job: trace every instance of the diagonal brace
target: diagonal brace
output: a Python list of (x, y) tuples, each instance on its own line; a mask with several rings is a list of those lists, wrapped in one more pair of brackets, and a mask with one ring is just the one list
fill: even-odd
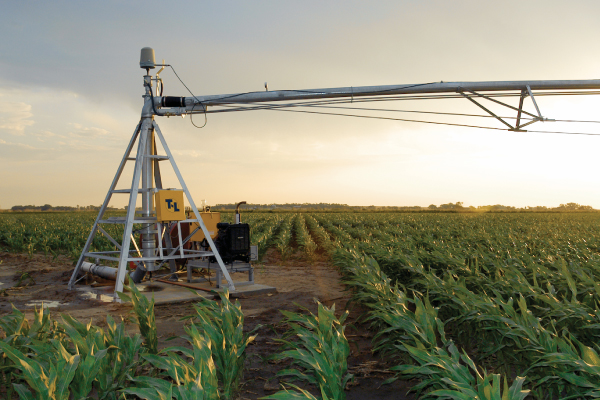
[(542, 116), (536, 101), (531, 90), (529, 85), (527, 85), (526, 88), (528, 93), (531, 98), (534, 105), (536, 109), (540, 120), (543, 120), (544, 118)]
[(458, 92), (467, 99), (474, 103), (476, 105), (481, 108), (489, 114), (491, 115), (507, 126), (510, 130), (514, 130), (515, 128), (503, 119), (473, 99), (471, 96), (467, 95), (461, 91), (462, 92)]
[(469, 92), (475, 95), (486, 99), (514, 110), (518, 112), (521, 111), (521, 112), (530, 116), (534, 118), (538, 118), (539, 117), (522, 109), (522, 107), (520, 108), (515, 107), (498, 100), (482, 94), (470, 90), (466, 90)]
[(109, 234), (99, 225), (98, 226), (98, 230), (112, 243), (120, 250), (121, 249), (121, 245)]

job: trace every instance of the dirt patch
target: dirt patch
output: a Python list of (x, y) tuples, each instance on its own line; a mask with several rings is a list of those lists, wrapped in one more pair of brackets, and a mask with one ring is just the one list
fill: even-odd
[[(316, 314), (315, 298), (328, 306), (335, 304), (338, 316), (345, 310), (349, 297), (340, 281), (339, 275), (326, 257), (317, 253), (311, 260), (299, 251), (282, 260), (278, 252), (270, 248), (261, 263), (255, 266), (255, 281), (259, 283), (276, 287), (278, 292), (239, 299), (245, 315), (245, 328), (250, 330), (259, 325), (257, 340), (249, 347), (241, 394), (241, 398), (254, 399), (271, 394), (280, 389), (280, 383), (275, 376), (277, 372), (290, 366), (287, 362), (275, 363), (269, 362), (265, 358), (279, 352), (279, 345), (275, 340), (287, 329), (282, 324), (281, 310), (304, 312), (303, 307)], [(59, 313), (67, 313), (82, 321), (92, 320), (97, 326), (104, 326), (107, 313), (116, 318), (126, 317), (131, 308), (128, 304), (109, 303), (83, 298), (77, 291), (70, 291), (66, 288), (73, 269), (73, 263), (65, 256), (54, 257), (35, 254), (31, 256), (20, 254), (0, 252), (0, 316), (9, 313), (13, 303), (19, 310), (31, 312), (35, 304), (53, 302), (51, 312), (57, 319)], [(359, 399), (415, 399), (415, 395), (405, 396), (407, 391), (413, 383), (400, 381), (381, 386), (383, 381), (393, 376), (388, 369), (394, 364), (372, 354), (371, 340), (373, 335), (364, 324), (356, 322), (363, 310), (351, 305), (346, 333), (352, 350), (347, 365), (357, 378), (349, 386), (346, 394), (348, 400)], [(165, 340), (184, 333), (184, 323), (181, 318), (194, 313), (192, 302), (157, 306), (155, 310), (159, 341), (159, 348), (187, 344), (183, 339)], [(308, 389), (315, 395), (319, 395), (317, 388), (300, 383), (301, 387)], [(127, 328), (132, 332), (138, 331), (136, 325), (130, 323)]]

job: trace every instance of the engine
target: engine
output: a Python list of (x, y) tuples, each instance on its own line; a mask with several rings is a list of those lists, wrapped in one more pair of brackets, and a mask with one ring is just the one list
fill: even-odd
[[(217, 223), (218, 234), (217, 237), (214, 241), (216, 248), (224, 263), (231, 263), (234, 261), (250, 262), (250, 229), (249, 224), (241, 223), (232, 224), (228, 223)], [(210, 261), (216, 262), (213, 256)]]

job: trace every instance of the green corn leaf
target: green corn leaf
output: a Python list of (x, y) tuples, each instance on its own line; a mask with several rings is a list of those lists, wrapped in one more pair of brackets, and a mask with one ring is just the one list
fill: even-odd
[(56, 371), (60, 373), (57, 375), (56, 394), (56, 400), (68, 400), (70, 394), (69, 387), (75, 375), (75, 373), (79, 363), (80, 357), (79, 355), (75, 355), (67, 360), (61, 360), (57, 365)]
[(129, 388), (121, 390), (123, 394), (124, 393), (137, 396), (141, 399), (148, 400), (172, 400), (172, 396), (170, 393), (166, 393), (162, 392), (155, 388)]
[(35, 400), (35, 398), (31, 392), (24, 385), (15, 383), (13, 386), (17, 392), (21, 400)]
[(28, 359), (25, 355), (18, 350), (11, 347), (7, 344), (1, 341), (0, 342), (0, 348), (15, 364), (15, 366), (23, 372), (23, 376), (32, 389), (39, 393), (44, 393), (49, 394), (54, 392), (53, 383), (42, 368), (41, 365), (33, 360)]
[[(318, 400), (315, 396), (303, 389), (302, 389), (295, 385), (288, 383), (287, 385), (297, 390), (298, 391), (290, 391), (285, 388), (280, 391), (268, 396), (262, 397), (259, 399), (286, 400)], [(322, 400), (330, 400), (322, 390)]]
[(130, 302), (132, 301), (132, 297), (122, 292), (117, 292), (118, 297), (124, 302)]
[(591, 348), (579, 342), (576, 342), (579, 346), (583, 361), (594, 366), (599, 367), (600, 367), (600, 358), (596, 352)]
[(440, 389), (427, 393), (427, 397), (439, 398), (443, 399), (464, 400), (475, 400), (479, 398), (471, 396), (473, 395), (464, 394), (458, 391), (447, 389)]
[[(512, 384), (508, 390), (509, 395), (506, 400), (522, 400), (526, 398), (529, 394), (530, 390), (522, 390), (522, 387), (525, 381), (525, 377), (517, 377)], [(504, 398), (501, 400), (505, 400)]]

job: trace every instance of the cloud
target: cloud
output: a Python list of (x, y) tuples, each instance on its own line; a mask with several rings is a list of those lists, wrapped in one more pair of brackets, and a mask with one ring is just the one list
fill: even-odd
[(196, 158), (201, 157), (202, 153), (192, 149), (187, 149), (189, 150), (174, 150), (173, 149), (172, 154), (176, 156), (191, 157)]
[(51, 131), (46, 130), (41, 132), (32, 133), (31, 136), (36, 137), (38, 142), (52, 142), (59, 138), (62, 139), (66, 139), (66, 136), (57, 134)]
[(92, 138), (105, 137), (109, 135), (109, 133), (106, 129), (94, 127), (86, 127), (78, 123), (69, 123), (68, 125), (75, 129), (68, 134), (72, 137), (81, 137)]
[(0, 132), (5, 132), (12, 135), (19, 136), (24, 135), (25, 128), (34, 124), (34, 122), (31, 118), (33, 117), (33, 113), (31, 112), (32, 106), (23, 102), (12, 102), (2, 101), (0, 104)]
[(25, 143), (8, 142), (5, 140), (0, 139), (0, 144), (2, 145), (0, 148), (0, 155), (3, 155), (4, 151), (1, 150), (6, 150), (7, 155), (13, 154), (17, 149), (34, 152), (44, 152), (50, 150), (55, 150), (50, 148), (45, 148), (35, 147)]

